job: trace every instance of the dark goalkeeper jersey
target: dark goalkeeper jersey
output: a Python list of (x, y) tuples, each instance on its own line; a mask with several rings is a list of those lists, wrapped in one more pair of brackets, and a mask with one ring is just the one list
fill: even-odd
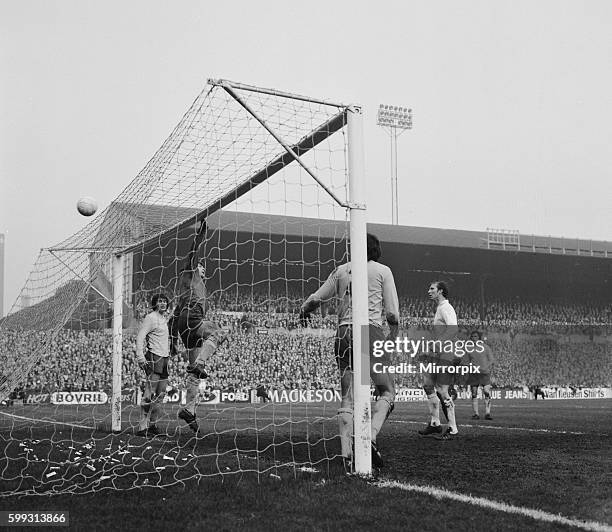
[(198, 304), (201, 305), (203, 313), (205, 314), (207, 310), (206, 304), (207, 296), (205, 285), (199, 274), (197, 271), (186, 271), (181, 274), (179, 289), (180, 289), (178, 307), (181, 310), (192, 307)]

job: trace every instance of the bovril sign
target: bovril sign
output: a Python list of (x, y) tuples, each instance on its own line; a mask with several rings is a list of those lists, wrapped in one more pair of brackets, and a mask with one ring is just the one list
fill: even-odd
[(101, 391), (94, 392), (90, 391), (82, 391), (80, 392), (56, 392), (51, 394), (51, 403), (57, 405), (61, 404), (70, 405), (85, 405), (104, 404), (108, 402), (108, 396), (105, 392)]

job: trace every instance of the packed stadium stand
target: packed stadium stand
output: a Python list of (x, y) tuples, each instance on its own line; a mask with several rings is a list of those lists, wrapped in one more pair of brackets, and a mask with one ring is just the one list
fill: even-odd
[[(390, 226), (371, 224), (367, 229), (380, 237), (383, 247), (382, 262), (392, 267), (400, 296), (401, 326), (405, 334), (428, 328), (434, 309), (425, 294), (431, 280), (443, 280), (450, 286), (450, 300), (457, 312), (462, 334), (476, 328), (484, 332), (495, 356), (494, 384), (499, 387), (532, 386), (538, 384), (565, 386), (612, 386), (612, 259), (612, 244), (605, 242), (584, 242), (531, 236), (504, 244), (484, 232)], [(336, 317), (333, 305), (326, 305), (312, 319), (310, 332), (296, 327), (296, 315), (300, 302), (323, 281), (337, 263), (344, 261), (347, 251), (341, 223), (224, 212), (208, 220), (214, 235), (205, 252), (211, 317), (232, 331), (228, 342), (210, 362), (209, 387), (247, 391), (261, 384), (274, 389), (335, 388), (338, 380), (333, 354), (333, 332)], [(112, 313), (101, 283), (85, 300), (53, 341), (50, 352), (29, 374), (22, 388), (55, 391), (108, 389), (111, 379)], [(178, 268), (176, 257), (185, 255), (190, 241), (179, 236), (175, 246), (168, 246), (160, 236), (152, 248), (131, 256), (129, 290), (125, 305), (123, 386), (137, 386), (141, 379), (135, 359), (135, 334), (139, 321), (149, 310), (150, 296), (161, 291), (173, 298)], [(36, 338), (19, 334), (20, 320), (38, 320), (37, 328), (44, 331), (46, 314), (53, 311), (72, 286), (68, 286), (47, 300), (13, 314), (0, 339), (3, 353), (26, 349)], [(180, 356), (172, 359), (171, 382), (179, 387), (185, 374), (185, 363)], [(405, 376), (399, 384), (416, 385), (414, 378)], [(292, 266), (300, 259), (308, 266)]]
[[(232, 330), (229, 343), (217, 353), (210, 363), (211, 372), (208, 384), (213, 388), (233, 390), (249, 390), (260, 384), (275, 389), (326, 389), (337, 387), (337, 372), (333, 356), (333, 339), (330, 335), (298, 334), (276, 330), (245, 330), (237, 326)], [(585, 387), (612, 386), (612, 360), (610, 356), (610, 338), (603, 337), (591, 340), (585, 335), (515, 334), (490, 332), (487, 341), (495, 356), (494, 385), (513, 388), (538, 384)], [(98, 330), (80, 331), (63, 329), (53, 344), (57, 356), (45, 358), (30, 374), (22, 387), (42, 391), (68, 391), (108, 389), (111, 378), (112, 336), (110, 332)], [(135, 333), (124, 335), (124, 387), (138, 386), (141, 377), (135, 358)], [(170, 382), (181, 386), (186, 364), (180, 356), (172, 360)], [(21, 349), (16, 344), (23, 341), (17, 332), (3, 336), (4, 347), (12, 350)], [(401, 385), (416, 385), (416, 379), (411, 376), (400, 381)]]

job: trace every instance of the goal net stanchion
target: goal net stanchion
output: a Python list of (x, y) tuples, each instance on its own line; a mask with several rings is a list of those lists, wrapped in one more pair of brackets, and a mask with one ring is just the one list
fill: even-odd
[(350, 107), (347, 115), (349, 170), (349, 197), (350, 219), (352, 312), (353, 320), (353, 367), (354, 411), (354, 445), (355, 473), (363, 475), (371, 475), (371, 428), (369, 354), (369, 330), (366, 227), (367, 219), (365, 199), (366, 195), (364, 162), (363, 125), (361, 109), (357, 107)]
[[(312, 328), (295, 327), (300, 304), (341, 264), (353, 261), (355, 463), (358, 474), (370, 472), (370, 435), (366, 244), (362, 117), (360, 108), (222, 80), (210, 80), (160, 148), (113, 202), (77, 233), (40, 254), (20, 299), (0, 325), (0, 399), (19, 392), (24, 403), (0, 412), (0, 496), (30, 493), (83, 493), (105, 489), (130, 489), (145, 485), (168, 486), (206, 477), (253, 473), (257, 477), (332, 471), (339, 456), (337, 409), (339, 377), (333, 354), (333, 332), (336, 326), (335, 303), (324, 303), (325, 311), (314, 316)], [(176, 415), (185, 404), (185, 352), (170, 360), (171, 393), (166, 394), (157, 422), (167, 439), (163, 442), (138, 436), (141, 410), (133, 401), (144, 378), (136, 363), (136, 331), (155, 293), (166, 293), (172, 306), (177, 303), (179, 279), (202, 218), (208, 223), (197, 257), (204, 266), (210, 320), (228, 327), (229, 342), (218, 348), (206, 365), (211, 374), (203, 385), (197, 415), (201, 430), (196, 436)], [(255, 392), (260, 386), (268, 390), (272, 402), (258, 404)]]

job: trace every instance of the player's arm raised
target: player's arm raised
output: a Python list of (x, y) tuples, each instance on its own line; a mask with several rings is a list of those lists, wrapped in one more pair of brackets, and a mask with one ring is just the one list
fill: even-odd
[(199, 223), (196, 234), (186, 261), (185, 269), (192, 271), (196, 269), (198, 260), (198, 251), (201, 244), (206, 234), (207, 226), (206, 219), (202, 219)]

